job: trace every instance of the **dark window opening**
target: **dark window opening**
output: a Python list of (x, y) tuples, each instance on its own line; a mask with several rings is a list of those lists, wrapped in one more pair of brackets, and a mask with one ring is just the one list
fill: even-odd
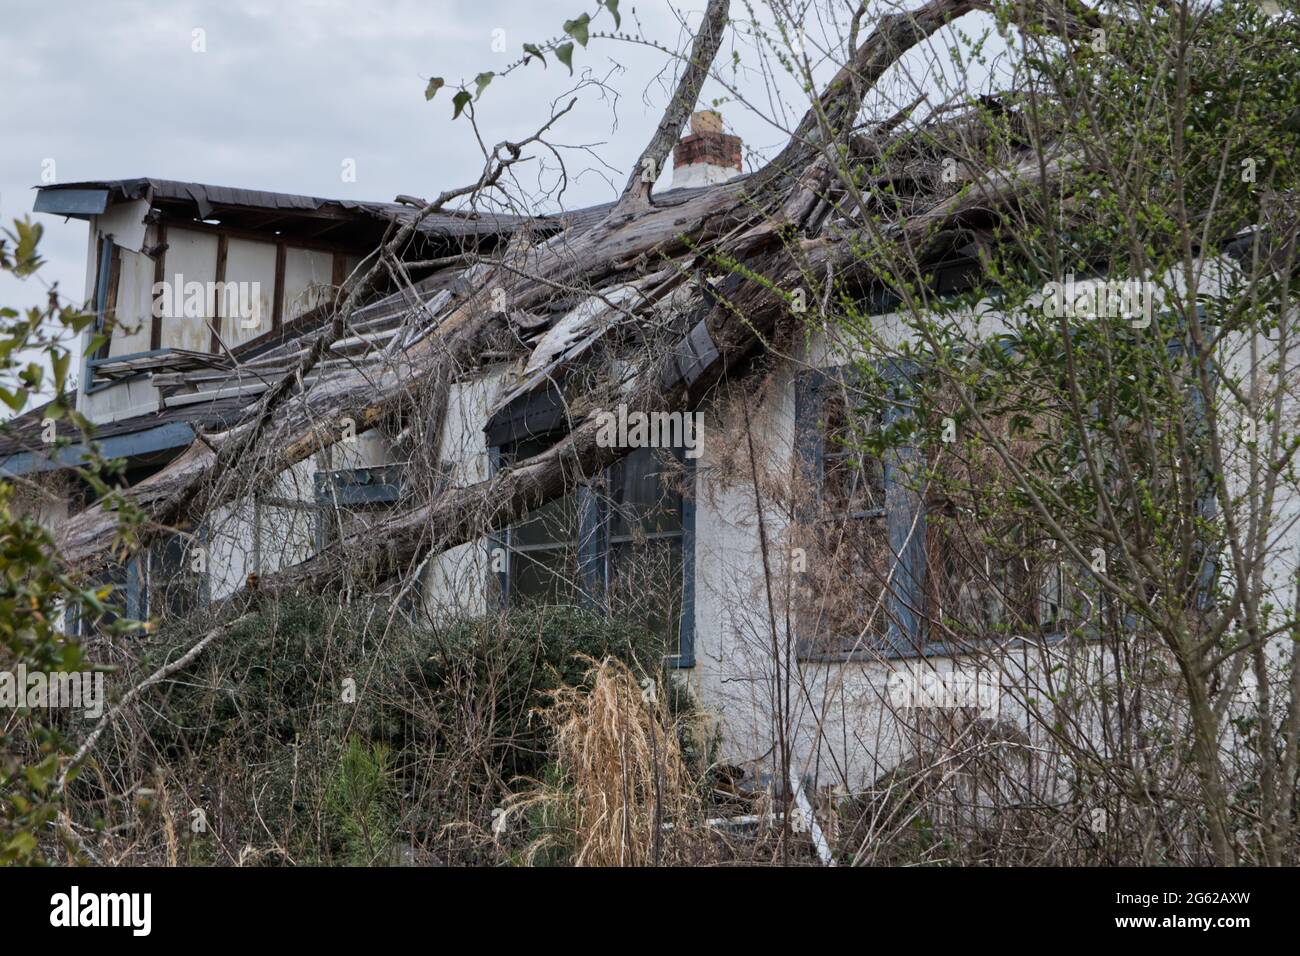
[(113, 589), (103, 601), (106, 611), (97, 615), (92, 609), (70, 604), (66, 609), (64, 617), (64, 632), (71, 637), (86, 639), (107, 634), (109, 628), (123, 616), (131, 617), (129, 595), (133, 568), (121, 565), (114, 565), (94, 577), (84, 589), (95, 590), (109, 585)]
[[(488, 541), (491, 549), (501, 549), (505, 562), (496, 564), (498, 595), (503, 606), (577, 603), (642, 623), (652, 632), (663, 636), (677, 667), (693, 666), (693, 536), (692, 467), (680, 449), (639, 448), (587, 483), (531, 512), (521, 521)], [(561, 436), (556, 434), (519, 440), (493, 448), (493, 466), (498, 469), (540, 454)]]
[(150, 616), (163, 620), (173, 617), (183, 617), (193, 612), (208, 601), (207, 547), (200, 538), (193, 535), (177, 533), (155, 542), (148, 551), (148, 576), (141, 584), (142, 589), (138, 599), (140, 607), (145, 608)]
[(802, 506), (796, 614), (804, 656), (839, 658), (887, 646), (895, 609), (891, 604), (895, 556), (891, 546), (885, 458), (868, 449), (882, 426), (879, 416), (862, 410), (862, 396), (856, 376), (850, 368), (810, 372), (798, 383), (796, 419)]

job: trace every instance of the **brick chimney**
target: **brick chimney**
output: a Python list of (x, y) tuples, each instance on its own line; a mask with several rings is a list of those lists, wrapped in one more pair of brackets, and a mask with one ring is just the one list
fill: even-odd
[(741, 138), (723, 133), (722, 118), (715, 110), (693, 112), (689, 122), (691, 132), (674, 146), (673, 188), (705, 186), (725, 182), (741, 172)]

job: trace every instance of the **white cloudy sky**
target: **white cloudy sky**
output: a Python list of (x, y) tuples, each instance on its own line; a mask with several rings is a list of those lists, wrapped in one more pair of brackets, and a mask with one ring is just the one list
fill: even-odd
[[(505, 65), (528, 43), (555, 36), (563, 20), (596, 6), (593, 0), (84, 0), (0, 0), (0, 222), (29, 213), (45, 162), (52, 160), (58, 182), (148, 176), (333, 197), (389, 200), (399, 193), (427, 196), (475, 179), (481, 167), (480, 151), (465, 120), (453, 123), (448, 89), (429, 104), (422, 95), (429, 76), (441, 75), (452, 85)], [(606, 200), (640, 151), (660, 113), (672, 74), (655, 79), (668, 58), (649, 47), (597, 40), (574, 54), (575, 78), (554, 61), (497, 80), (478, 103), (478, 121), (488, 143), (529, 134), (586, 71), (610, 81), (618, 103), (590, 86), (553, 135), (558, 143), (594, 149), (567, 153), (574, 179), (564, 204), (574, 206)], [(623, 26), (676, 49), (699, 19), (705, 0), (622, 0)], [(86, 224), (42, 215), (46, 227), (44, 279), (76, 299), (83, 293)], [(760, 71), (738, 73), (738, 86), (769, 118), (735, 102), (722, 106), (725, 119), (749, 146), (768, 151), (785, 140), (769, 117), (780, 108)], [(18, 307), (43, 300), (41, 286), (0, 277), (0, 302)], [(493, 30), (505, 30), (506, 54), (492, 51)], [(355, 159), (356, 182), (341, 181), (342, 163)], [(196, 28), (205, 31), (206, 53), (192, 52)], [(703, 98), (727, 95), (713, 82)], [(736, 2), (732, 16), (745, 16), (745, 4)], [(603, 12), (592, 27), (611, 23)], [(745, 63), (757, 63), (742, 45)], [(719, 61), (730, 61), (730, 44)]]

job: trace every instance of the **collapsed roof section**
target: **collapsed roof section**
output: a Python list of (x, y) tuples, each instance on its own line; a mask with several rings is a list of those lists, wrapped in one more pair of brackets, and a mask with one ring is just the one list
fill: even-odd
[[(534, 241), (562, 231), (583, 231), (608, 216), (612, 202), (531, 217), (475, 211), (440, 211), (421, 215), (422, 200), (404, 196), (393, 202), (334, 199), (146, 177), (62, 183), (39, 188), (33, 211), (85, 220), (91, 224), (94, 281), (88, 292), (100, 317), (111, 312), (119, 324), (150, 324), (147, 315), (123, 315), (125, 300), (148, 301), (119, 289), (135, 271), (160, 281), (170, 278), (181, 242), (191, 228), (221, 230), (215, 266), (199, 278), (234, 281), (228, 243), (257, 241), (336, 250), (331, 278), (340, 284), (339, 250), (349, 251), (346, 267), (378, 246), (392, 225), (413, 224), (416, 232), (447, 252), (487, 249), (525, 227)], [(103, 450), (117, 457), (180, 451), (200, 431), (231, 427), (261, 394), (296, 366), (332, 313), (332, 302), (322, 302), (294, 316), (284, 315), (284, 252), (279, 253), (271, 328), (246, 341), (230, 341), (220, 315), (207, 317), (214, 332), (177, 343), (155, 317), (153, 333), (123, 345), (118, 337), (85, 362), (78, 409), (108, 389), (147, 397), (120, 399), (109, 418), (91, 413), (96, 440), (117, 439)], [(348, 317), (348, 333), (333, 343), (303, 384), (325, 381), (338, 370), (354, 373), (386, 362), (433, 330), (439, 310), (471, 293), (472, 278), (458, 270), (434, 270), (408, 287), (357, 309)], [(58, 422), (58, 438), (73, 441), (54, 452), (42, 438), (43, 406), (0, 426), (0, 475), (74, 467), (90, 454), (68, 422)], [(523, 341), (543, 339), (555, 315), (522, 317), (517, 329)], [(709, 190), (710, 186), (670, 189), (655, 197), (659, 206), (681, 205)], [(121, 261), (136, 255), (154, 259), (141, 270)], [(97, 228), (109, 242), (101, 256), (95, 243)], [(195, 263), (187, 260), (186, 279)]]
[[(419, 200), (387, 203), (340, 200), (144, 178), (63, 184), (42, 189), (35, 209), (91, 220), (126, 202), (149, 207), (149, 218), (176, 223), (214, 223), (237, 234), (311, 243), (346, 240), (374, 248), (393, 224), (409, 224), (422, 235), (456, 249), (485, 249), (526, 228), (528, 245), (540, 250), (548, 235), (561, 232), (587, 237), (603, 222), (616, 232), (615, 202), (536, 218), (438, 211), (420, 220)], [(516, 348), (532, 356), (485, 424), (490, 435), (531, 432), (554, 416), (554, 383), (606, 333), (643, 308), (689, 311), (677, 298), (710, 297), (696, 282), (681, 284), (679, 275), (657, 274), (654, 256), (672, 252), (683, 221), (727, 221), (710, 211), (732, 209), (759, 181), (738, 174), (728, 181), (656, 192), (653, 206), (670, 214), (628, 246), (646, 245), (645, 262), (628, 273), (629, 264), (616, 260), (611, 268), (629, 280), (630, 302), (612, 306), (608, 287), (590, 298), (551, 291), (525, 310), (510, 310), (504, 320)], [(179, 416), (203, 429), (236, 427), (257, 405), (256, 399), (299, 368), (337, 306), (332, 300), (280, 321), (250, 340), (227, 342), (214, 331), (212, 347), (206, 351), (174, 345), (96, 356), (88, 366), (90, 388), (147, 382), (150, 408), (131, 407), (112, 422), (119, 433), (152, 431), (164, 419)], [(302, 386), (332, 400), (348, 388), (386, 395), (401, 373), (402, 353), (425, 339), (478, 292), (489, 267), (452, 255), (432, 269), (413, 273), (412, 285), (355, 310), (346, 318), (344, 335), (334, 337), (303, 378)], [(696, 322), (675, 352), (676, 378), (690, 384), (719, 354), (705, 327)], [(971, 220), (952, 232), (946, 250), (931, 248), (931, 258), (958, 264), (939, 273), (969, 273), (981, 224)], [(30, 435), (0, 441), (0, 453), (11, 456), (3, 468), (30, 466)], [(834, 208), (846, 213), (847, 196), (821, 206), (808, 231), (836, 231)], [(934, 170), (925, 162), (912, 185), (921, 195)], [(879, 143), (854, 144), (859, 152), (878, 153)], [(932, 160), (934, 145), (916, 149)], [(871, 282), (864, 295), (886, 290)], [(336, 287), (343, 280), (335, 262)]]
[[(273, 337), (250, 342), (221, 355), (170, 349), (100, 359), (95, 362), (96, 379), (122, 385), (145, 382), (156, 392), (156, 408), (96, 425), (93, 436), (105, 458), (151, 456), (170, 450), (174, 455), (189, 444), (199, 432), (219, 430), (236, 424), (250, 411), (253, 401), (298, 364), (329, 316), (328, 304), (307, 313)], [(424, 338), (436, 325), (433, 317), (450, 296), (446, 291), (430, 293), (424, 303), (412, 301), (409, 292), (390, 295), (351, 314), (350, 334), (331, 343), (328, 353), (304, 379), (305, 386), (323, 382), (340, 370), (351, 374), (390, 363), (396, 352)], [(0, 425), (0, 477), (75, 467), (86, 461), (90, 453), (76, 428), (64, 417), (55, 422), (54, 436), (59, 444), (46, 441), (45, 415), (48, 405), (42, 405)]]

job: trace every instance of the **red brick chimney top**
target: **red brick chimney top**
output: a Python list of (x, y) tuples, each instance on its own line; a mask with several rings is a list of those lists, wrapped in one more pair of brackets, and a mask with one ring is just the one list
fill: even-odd
[[(716, 111), (698, 111), (690, 117), (690, 134), (682, 138), (674, 147), (674, 185), (700, 185), (723, 181), (742, 170), (741, 138), (722, 132), (722, 118)], [(701, 167), (695, 171), (689, 167)], [(690, 182), (679, 182), (685, 178)]]

